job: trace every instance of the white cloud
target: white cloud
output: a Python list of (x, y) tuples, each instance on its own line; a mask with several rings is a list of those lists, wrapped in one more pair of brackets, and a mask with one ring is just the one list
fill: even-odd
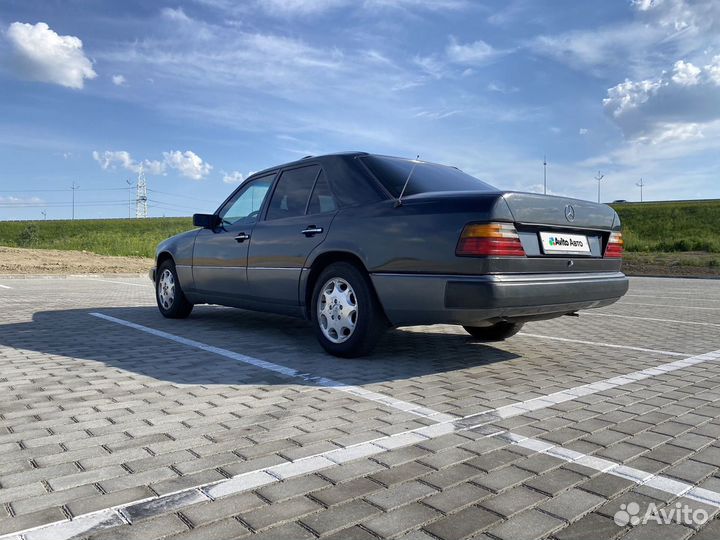
[(655, 4), (655, 0), (632, 0), (632, 5), (636, 7), (638, 10), (642, 11), (646, 11), (652, 8)]
[(186, 15), (182, 7), (174, 8), (165, 7), (161, 11), (161, 15), (165, 18), (171, 21), (183, 23), (192, 21), (192, 19)]
[(628, 139), (636, 139), (646, 141), (685, 140), (689, 138), (697, 138), (705, 124), (720, 119), (720, 85), (716, 84), (713, 63), (701, 68), (682, 60), (673, 63), (674, 67), (672, 75), (664, 71), (658, 78), (635, 81), (627, 80), (609, 89), (603, 103), (606, 111), (620, 127)]
[(649, 73), (657, 72), (660, 67), (668, 64), (670, 59), (685, 58), (696, 60), (698, 51), (716, 51), (720, 46), (720, 3), (716, 0), (638, 0), (633, 2), (635, 16), (631, 20), (588, 30), (574, 30), (562, 33), (538, 36), (527, 43), (528, 48), (540, 55), (550, 57), (574, 69), (600, 76), (609, 76), (621, 70), (634, 79), (647, 78)]
[(177, 151), (163, 152), (164, 161), (168, 167), (175, 169), (182, 175), (194, 180), (200, 180), (207, 176), (212, 169), (211, 165), (201, 159), (198, 155), (193, 152), (188, 150), (183, 152)]
[(117, 74), (112, 76), (112, 81), (114, 85), (119, 86), (124, 86), (126, 83), (126, 78), (121, 74)]
[(579, 135), (585, 135), (590, 131), (586, 128), (580, 128), (579, 131)]
[(709, 65), (704, 66), (708, 77), (714, 84), (720, 86), (720, 55), (715, 55)]
[(294, 15), (299, 14), (304, 15), (318, 13), (342, 6), (346, 4), (346, 0), (262, 0), (257, 4), (265, 11), (274, 15)]
[[(366, 0), (362, 1), (352, 0), (256, 0), (256, 5), (268, 14), (279, 16), (302, 15), (309, 15), (323, 13), (327, 11), (339, 8), (346, 8), (375, 9), (379, 8), (394, 9), (403, 9), (407, 10), (420, 9), (431, 11), (460, 9), (468, 5), (467, 0)], [(241, 9), (229, 2), (216, 2), (212, 3), (217, 7), (237, 12)]]
[(32, 197), (0, 196), (0, 205), (7, 206), (21, 205), (36, 204), (41, 204), (45, 202), (43, 199), (34, 196)]
[(478, 40), (472, 43), (462, 44), (457, 41), (455, 37), (451, 37), (450, 42), (446, 48), (446, 56), (448, 60), (455, 63), (472, 65), (481, 64), (486, 62), (494, 57), (498, 54), (494, 48), (483, 40)]
[(12, 48), (10, 60), (10, 67), (19, 77), (30, 80), (57, 84), (74, 89), (83, 89), (85, 79), (92, 79), (97, 76), (90, 61), (84, 54), (82, 41), (76, 36), (60, 36), (42, 21), (34, 25), (15, 21), (8, 28), (6, 36)]
[(639, 137), (636, 141), (656, 145), (674, 141), (685, 141), (702, 138), (704, 137), (701, 127), (698, 123), (689, 123), (678, 122), (674, 123), (660, 123), (656, 125), (652, 133), (648, 135)]
[(487, 85), (487, 89), (492, 92), (496, 92), (500, 93), (505, 94), (513, 93), (519, 91), (519, 88), (515, 86), (508, 86), (502, 83), (498, 82), (491, 82)]
[(425, 56), (416, 56), (412, 62), (419, 67), (428, 75), (435, 79), (440, 79), (445, 77), (468, 76), (476, 72), (472, 69), (463, 69), (459, 72), (456, 67), (475, 66), (481, 66), (494, 60), (504, 52), (494, 48), (483, 40), (479, 40), (465, 44), (459, 43), (454, 36), (450, 36), (449, 41), (442, 53), (436, 53)]
[(102, 154), (96, 151), (92, 152), (93, 159), (99, 163), (102, 169), (106, 170), (115, 168), (118, 165), (128, 170), (135, 172), (139, 172), (139, 165), (135, 162), (127, 151), (113, 151), (106, 150)]
[(241, 172), (237, 171), (233, 171), (229, 173), (224, 173), (223, 178), (223, 182), (229, 184), (235, 184), (240, 183), (244, 180), (244, 176)]
[(634, 82), (628, 79), (607, 90), (608, 97), (602, 100), (606, 109), (611, 111), (614, 117), (618, 117), (628, 110), (637, 107), (643, 103), (647, 102), (653, 94), (657, 92), (660, 87), (667, 84), (659, 80), (645, 80)]
[(144, 160), (141, 162), (136, 162), (127, 151), (111, 151), (107, 150), (102, 153), (93, 150), (92, 156), (104, 170), (114, 169), (119, 166), (134, 173), (138, 173), (141, 168), (148, 174), (157, 175), (165, 174), (166, 167), (166, 163), (162, 161), (150, 160)]
[(631, 23), (589, 30), (577, 30), (556, 34), (539, 36), (530, 41), (529, 48), (534, 53), (552, 58), (577, 70), (597, 75), (602, 74), (617, 66), (630, 64), (630, 68), (645, 61), (646, 50), (661, 39), (663, 32), (656, 27), (635, 23)]
[(161, 161), (153, 160), (145, 160), (142, 162), (142, 166), (145, 172), (155, 175), (165, 174), (166, 167), (166, 163)]
[(680, 59), (679, 61), (675, 62), (672, 77), (672, 81), (681, 86), (692, 86), (698, 84), (701, 71), (701, 69), (688, 62), (687, 63)]

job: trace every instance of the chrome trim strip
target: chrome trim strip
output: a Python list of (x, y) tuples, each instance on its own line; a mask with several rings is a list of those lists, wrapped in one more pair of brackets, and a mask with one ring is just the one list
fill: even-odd
[[(215, 266), (195, 265), (191, 268), (200, 269), (236, 269), (259, 270), (297, 270), (295, 271), (309, 270), (309, 268), (303, 267), (257, 267), (235, 266)], [(187, 267), (192, 267), (188, 265)]]
[(498, 282), (524, 282), (565, 281), (569, 282), (574, 281), (586, 281), (616, 279), (623, 279), (627, 277), (621, 272), (567, 273), (569, 274), (559, 274), (555, 273), (547, 274), (491, 274), (479, 275), (433, 274), (399, 273), (387, 273), (377, 272), (371, 274), (371, 276), (392, 277), (423, 278), (430, 278), (452, 280), (487, 281)]

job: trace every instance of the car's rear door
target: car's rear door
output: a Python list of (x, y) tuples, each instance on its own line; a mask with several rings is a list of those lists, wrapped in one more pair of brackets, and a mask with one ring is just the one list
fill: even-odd
[(249, 243), (260, 212), (275, 177), (275, 173), (247, 181), (224, 204), (218, 212), (223, 224), (214, 230), (204, 229), (199, 232), (196, 238), (193, 253), (193, 277), (196, 291), (208, 302), (237, 304), (247, 292), (247, 278), (246, 271)]
[(256, 224), (250, 243), (247, 272), (248, 282), (248, 294), (255, 300), (263, 302), (273, 311), (292, 311), (300, 304), (298, 291), (301, 272), (310, 252), (324, 240), (337, 210), (336, 201), (331, 192), (326, 174), (319, 164), (310, 164), (284, 170), (277, 182), (267, 207), (264, 218)]

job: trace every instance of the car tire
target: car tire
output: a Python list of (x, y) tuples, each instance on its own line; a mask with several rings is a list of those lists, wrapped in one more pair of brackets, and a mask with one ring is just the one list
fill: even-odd
[(337, 262), (330, 265), (323, 270), (316, 281), (311, 299), (311, 318), (318, 341), (327, 352), (335, 356), (350, 358), (364, 356), (370, 353), (383, 333), (388, 328), (388, 323), (373, 289), (368, 276), (354, 265), (344, 262)]
[(190, 314), (193, 308), (193, 304), (188, 301), (181, 288), (174, 262), (171, 260), (165, 260), (159, 267), (156, 275), (155, 292), (157, 304), (161, 313), (164, 317), (174, 319), (187, 318)]
[(463, 326), (464, 329), (475, 339), (483, 341), (502, 341), (518, 333), (523, 328), (523, 323), (513, 323), (505, 321), (501, 321), (490, 326), (483, 327), (469, 326)]

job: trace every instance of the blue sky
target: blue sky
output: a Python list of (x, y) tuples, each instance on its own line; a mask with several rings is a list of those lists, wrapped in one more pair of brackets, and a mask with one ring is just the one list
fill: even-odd
[(77, 218), (127, 216), (127, 179), (134, 179), (142, 163), (150, 191), (150, 215), (188, 215), (193, 211), (210, 211), (250, 172), (307, 155), (346, 150), (362, 150), (450, 163), (503, 189), (542, 191), (542, 159), (547, 154), (549, 192), (588, 199), (597, 198), (596, 174), (601, 170), (603, 200), (639, 198), (638, 180), (644, 178), (646, 199), (716, 198), (720, 181), (720, 2), (709, 0), (616, 0), (590, 3), (571, 0), (314, 0), (60, 1), (4, 0), (0, 9), (0, 219), (57, 218), (70, 218), (71, 183), (76, 182)]

